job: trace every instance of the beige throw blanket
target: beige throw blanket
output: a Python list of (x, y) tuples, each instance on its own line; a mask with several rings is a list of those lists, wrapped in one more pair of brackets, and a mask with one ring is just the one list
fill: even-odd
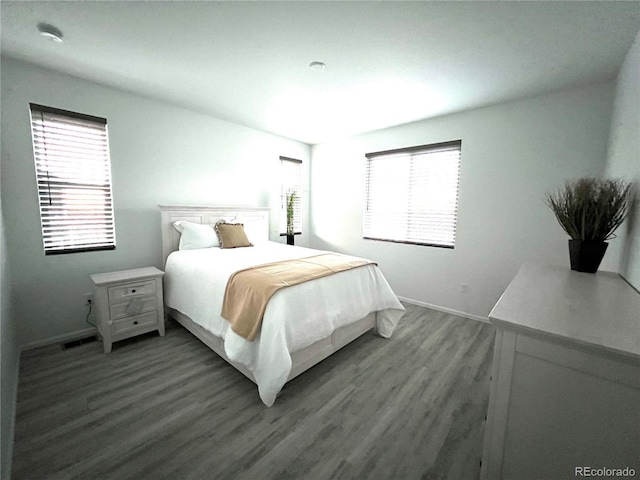
[(225, 319), (231, 323), (231, 327), (234, 332), (250, 341), (254, 340), (260, 328), (267, 303), (273, 294), (282, 288), (295, 285), (343, 271), (374, 263), (370, 261), (338, 254), (329, 253), (311, 257), (282, 261), (249, 268), (235, 272), (229, 279), (225, 292), (221, 315)]

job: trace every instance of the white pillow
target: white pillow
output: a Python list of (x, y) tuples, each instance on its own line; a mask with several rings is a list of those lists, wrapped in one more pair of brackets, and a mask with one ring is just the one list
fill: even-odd
[(257, 245), (268, 241), (268, 235), (264, 231), (264, 226), (262, 222), (258, 221), (249, 221), (244, 221), (244, 229), (247, 236), (249, 240), (253, 245)]
[(181, 234), (179, 246), (179, 250), (186, 250), (207, 248), (220, 246), (218, 237), (213, 227), (209, 225), (198, 224), (186, 221), (176, 221), (173, 225)]

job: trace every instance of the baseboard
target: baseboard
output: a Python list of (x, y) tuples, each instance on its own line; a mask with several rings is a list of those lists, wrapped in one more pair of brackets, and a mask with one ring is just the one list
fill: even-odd
[(415, 305), (420, 306), (447, 313), (485, 323), (490, 323), (488, 317), (481, 316), (468, 313), (424, 302), (404, 297), (398, 296), (399, 300)]
[[(29, 343), (22, 346), (20, 351), (25, 351), (45, 346), (64, 343), (70, 341), (81, 339), (98, 333), (96, 328), (87, 328), (81, 330)], [(398, 296), (399, 300), (415, 305), (424, 307), (470, 319), (486, 323), (490, 323), (488, 317), (480, 316), (420, 301), (400, 296)]]
[(93, 335), (97, 335), (98, 332), (96, 328), (87, 328), (66, 334), (60, 335), (43, 340), (33, 342), (26, 344), (21, 347), (21, 351), (29, 350), (41, 347), (55, 344), (59, 344), (88, 337)]

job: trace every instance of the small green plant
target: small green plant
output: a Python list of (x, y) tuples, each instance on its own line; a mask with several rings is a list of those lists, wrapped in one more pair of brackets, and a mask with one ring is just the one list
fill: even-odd
[(629, 212), (632, 201), (629, 195), (631, 185), (621, 180), (585, 177), (565, 182), (564, 188), (551, 193), (547, 193), (544, 200), (554, 213), (560, 225), (572, 239), (584, 241), (605, 241), (615, 237), (614, 232), (624, 220)]
[(297, 197), (297, 192), (294, 190), (290, 190), (286, 195), (286, 222), (287, 220), (286, 231), (287, 235), (294, 235), (294, 208)]

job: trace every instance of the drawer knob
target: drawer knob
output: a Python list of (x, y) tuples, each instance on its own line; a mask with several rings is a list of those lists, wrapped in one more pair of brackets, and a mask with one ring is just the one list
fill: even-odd
[(138, 323), (137, 319), (136, 321), (133, 322), (134, 325), (137, 325)]
[(132, 293), (136, 293), (136, 289), (132, 289)]

